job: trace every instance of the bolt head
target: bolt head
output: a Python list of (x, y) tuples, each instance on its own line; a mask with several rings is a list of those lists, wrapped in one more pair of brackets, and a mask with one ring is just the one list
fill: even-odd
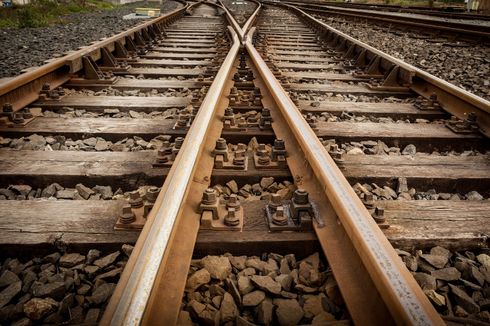
[(297, 188), (293, 194), (293, 202), (295, 202), (297, 204), (304, 205), (308, 204), (309, 200), (307, 191), (301, 188)]
[(217, 195), (215, 190), (211, 188), (207, 188), (203, 193), (203, 195), (202, 200), (203, 204), (212, 204), (216, 203), (217, 199)]

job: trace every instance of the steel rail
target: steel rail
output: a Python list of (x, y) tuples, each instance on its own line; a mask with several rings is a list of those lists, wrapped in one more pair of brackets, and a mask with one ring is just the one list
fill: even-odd
[(400, 25), (404, 25), (412, 27), (416, 27), (430, 30), (433, 29), (454, 33), (490, 39), (490, 27), (486, 26), (458, 22), (440, 21), (422, 17), (415, 17), (401, 16), (396, 14), (385, 12), (377, 12), (367, 9), (358, 9), (339, 7), (324, 6), (320, 9), (307, 9), (302, 6), (306, 11), (315, 12), (319, 14), (330, 14), (346, 16), (365, 19), (378, 21), (391, 24)]
[(437, 94), (437, 99), (443, 109), (461, 119), (465, 119), (470, 112), (475, 113), (480, 130), (486, 137), (490, 137), (490, 101), (484, 99), (480, 97), (416, 67), (381, 51), (350, 36), (324, 23), (302, 10), (294, 6), (288, 5), (280, 5), (292, 10), (317, 29), (337, 36), (346, 41), (346, 46), (349, 44), (356, 46), (356, 53), (366, 49), (368, 58), (377, 56), (391, 65), (398, 66), (402, 70), (404, 75), (412, 75), (412, 82), (409, 86), (414, 92), (427, 98), (433, 94)]
[(484, 20), (486, 21), (490, 20), (490, 15), (481, 14), (467, 13), (465, 7), (460, 7), (458, 12), (454, 10), (459, 8), (449, 7), (454, 11), (450, 11), (446, 8), (440, 7), (406, 6), (383, 4), (371, 4), (332, 2), (325, 2), (317, 3), (313, 2), (289, 1), (287, 2), (294, 5), (301, 5), (316, 8), (321, 8), (325, 6), (331, 6), (347, 8), (351, 8), (373, 10), (388, 12), (395, 12), (419, 14), (429, 16), (433, 16), (450, 19), (461, 19)]
[(127, 279), (126, 284), (118, 283), (118, 288), (123, 288), (113, 311), (107, 313), (111, 315), (105, 315), (102, 324), (119, 325), (139, 325), (142, 320), (154, 283), (159, 268), (169, 242), (175, 221), (181, 212), (182, 206), (189, 191), (189, 186), (197, 167), (196, 162), (202, 151), (206, 136), (209, 131), (209, 123), (214, 115), (215, 109), (230, 71), (237, 56), (240, 46), (240, 42), (235, 32), (231, 29), (233, 44), (214, 80), (185, 138), (184, 142), (164, 184), (164, 188), (158, 198), (157, 210), (155, 214), (151, 214), (142, 232), (147, 235), (138, 239), (135, 248), (140, 253), (136, 256), (132, 255), (128, 264), (134, 267), (123, 271), (122, 279)]
[(420, 287), (408, 271), (387, 239), (374, 221), (372, 217), (323, 146), (300, 112), (276, 79), (251, 42), (254, 29), (249, 32), (245, 45), (255, 65), (299, 143), (308, 162), (312, 168), (328, 199), (332, 205), (341, 223), (362, 260), (373, 281), (397, 324), (414, 325), (444, 325), (443, 321), (430, 303)]

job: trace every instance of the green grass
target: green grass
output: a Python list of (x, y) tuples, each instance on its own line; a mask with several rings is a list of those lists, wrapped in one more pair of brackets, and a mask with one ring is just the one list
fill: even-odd
[(98, 10), (110, 10), (118, 7), (102, 0), (35, 0), (29, 4), (24, 6), (0, 7), (0, 28), (17, 28), (42, 27), (50, 25), (63, 23), (63, 16), (68, 14), (86, 12)]

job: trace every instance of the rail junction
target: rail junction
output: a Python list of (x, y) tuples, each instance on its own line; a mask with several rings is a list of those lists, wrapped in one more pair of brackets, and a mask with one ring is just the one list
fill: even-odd
[[(5, 260), (0, 279), (0, 308), (23, 305), (20, 312), (0, 316), (5, 321), (96, 323), (103, 325), (152, 325), (197, 324), (257, 325), (337, 324), (480, 325), (490, 321), (490, 258), (488, 249), (490, 228), (490, 162), (489, 158), (490, 102), (341, 32), (321, 20), (326, 15), (354, 15), (392, 24), (397, 20), (387, 12), (372, 15), (357, 9), (337, 9), (289, 2), (221, 1), (182, 2), (179, 8), (160, 17), (56, 59), (0, 85), (1, 120), (0, 177), (0, 245), (2, 256), (18, 258)], [(467, 24), (430, 23), (430, 28), (438, 29), (437, 35), (488, 45), (490, 31)], [(24, 289), (28, 269), (39, 264), (37, 270), (54, 269)], [(404, 26), (428, 28), (426, 20), (406, 19)], [(134, 244), (123, 261), (118, 250), (124, 244)], [(91, 248), (98, 248), (97, 259), (89, 260)], [(19, 282), (1, 283), (15, 273)], [(21, 256), (45, 258), (26, 263)], [(51, 290), (56, 282), (64, 284), (65, 289)], [(39, 313), (41, 301), (51, 308)], [(60, 257), (46, 254), (59, 250)], [(15, 302), (25, 292), (25, 301)]]

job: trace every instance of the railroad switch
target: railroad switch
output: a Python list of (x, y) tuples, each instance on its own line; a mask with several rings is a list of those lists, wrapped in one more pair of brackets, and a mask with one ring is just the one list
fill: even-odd
[(236, 194), (230, 195), (228, 199), (220, 199), (216, 190), (212, 188), (208, 188), (203, 192), (203, 196), (197, 212), (201, 214), (201, 229), (216, 230), (232, 230), (241, 231), (243, 227), (243, 210)]
[(312, 229), (312, 220), (315, 219), (321, 227), (323, 224), (318, 216), (317, 210), (314, 208), (314, 204), (309, 201), (309, 196), (307, 191), (303, 189), (297, 189), (293, 194), (292, 200), (284, 200), (279, 194), (272, 194), (271, 198), (265, 209), (266, 216), (270, 231), (306, 231)]
[(445, 126), (451, 130), (455, 133), (460, 134), (467, 134), (476, 133), (480, 130), (477, 122), (477, 118), (476, 113), (472, 112), (468, 114), (467, 119), (463, 120), (459, 119), (455, 116), (451, 116), (451, 119), (445, 123)]
[(184, 137), (176, 137), (174, 143), (170, 143), (169, 141), (164, 141), (159, 149), (158, 148), (156, 160), (151, 164), (155, 168), (168, 167), (170, 168), (175, 160), (176, 157), (181, 148), (184, 141)]
[(246, 171), (248, 168), (248, 158), (246, 154), (247, 147), (245, 144), (241, 144), (228, 146), (224, 138), (219, 138), (216, 142), (215, 148), (212, 153), (214, 157), (214, 169), (225, 169), (242, 170)]
[(148, 215), (153, 207), (160, 190), (158, 187), (151, 187), (146, 190), (145, 196), (141, 196), (138, 190), (131, 193), (128, 201), (122, 205), (121, 212), (115, 225), (114, 229), (119, 230), (139, 230), (143, 228)]

